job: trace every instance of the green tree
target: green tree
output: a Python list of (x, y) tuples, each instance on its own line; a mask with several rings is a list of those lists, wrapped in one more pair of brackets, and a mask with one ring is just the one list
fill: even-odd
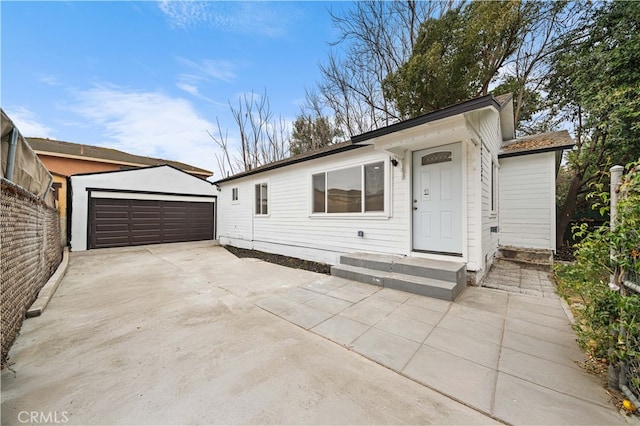
[(440, 17), (428, 19), (422, 23), (417, 40), (410, 59), (396, 71), (388, 74), (383, 83), (383, 90), (386, 97), (395, 103), (401, 115), (405, 117), (413, 117), (482, 95), (487, 94), (491, 83), (496, 79), (498, 72), (517, 50), (528, 27), (526, 15), (529, 8), (519, 1), (509, 0), (498, 2), (471, 2), (450, 10)]
[(334, 143), (337, 138), (344, 134), (335, 126), (331, 122), (329, 118), (319, 115), (313, 116), (309, 114), (302, 114), (294, 121), (291, 135), (290, 148), (291, 155), (297, 155), (305, 152), (319, 149)]
[(587, 192), (592, 184), (605, 182), (606, 176), (603, 172), (615, 163), (623, 165), (640, 157), (640, 2), (615, 1), (601, 4), (582, 28), (575, 30), (562, 50), (554, 57), (553, 70), (547, 88), (550, 97), (562, 112), (564, 118), (573, 122), (576, 135), (576, 148), (567, 154), (567, 170), (570, 176), (567, 193), (559, 209), (556, 239), (558, 244), (563, 244), (563, 235), (575, 212), (579, 198)]
[(317, 85), (317, 93), (321, 98), (321, 102), (335, 119), (336, 124), (349, 136), (358, 134), (391, 124), (400, 118), (393, 104), (384, 97), (382, 89), (382, 82), (386, 76), (407, 61), (410, 56), (418, 34), (420, 23), (430, 17), (437, 17), (447, 11), (455, 1), (374, 1), (345, 2), (332, 5), (331, 15), (337, 36), (335, 41), (331, 42), (327, 58), (320, 63), (321, 78)]
[(589, 2), (521, 0), (495, 1), (359, 1), (331, 13), (339, 39), (331, 45), (328, 60), (321, 65), (321, 80), (317, 87), (322, 103), (333, 115), (337, 124), (349, 135), (358, 134), (486, 93), (496, 84), (501, 85), (492, 92), (499, 94), (510, 92), (514, 94), (515, 115), (519, 133), (554, 130), (555, 109), (547, 101), (544, 90), (549, 75), (549, 58), (562, 44), (572, 29), (581, 24), (584, 14), (591, 7)]

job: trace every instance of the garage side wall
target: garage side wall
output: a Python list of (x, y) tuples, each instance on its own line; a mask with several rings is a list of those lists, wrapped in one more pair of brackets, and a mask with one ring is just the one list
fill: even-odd
[(500, 158), (500, 187), (499, 191), (500, 225), (500, 234), (499, 241), (500, 245), (526, 249), (534, 249), (555, 250), (555, 152), (549, 152), (504, 158)]
[(106, 190), (148, 192), (145, 199), (162, 199), (162, 195), (156, 194), (172, 194), (176, 196), (184, 195), (213, 196), (219, 195), (216, 188), (210, 183), (168, 166), (162, 166), (107, 173), (99, 173), (87, 175), (71, 176), (72, 197), (71, 250), (76, 251), (87, 250), (87, 237), (89, 198), (88, 188), (94, 188)]
[(5, 366), (8, 352), (20, 329), (27, 310), (36, 298), (39, 291), (55, 271), (62, 259), (62, 247), (61, 243), (58, 211), (48, 206), (42, 199), (3, 179), (1, 185), (0, 208), (0, 227), (1, 237), (0, 252), (1, 264), (0, 268), (1, 278), (0, 294), (1, 306), (1, 364)]

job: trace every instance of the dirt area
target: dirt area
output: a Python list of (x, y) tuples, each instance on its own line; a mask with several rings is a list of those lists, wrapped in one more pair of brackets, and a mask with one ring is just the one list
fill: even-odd
[(556, 249), (556, 253), (554, 255), (554, 261), (565, 261), (570, 262), (575, 260), (575, 256), (574, 253), (575, 247), (570, 245), (562, 245)]
[(244, 249), (231, 246), (224, 246), (224, 248), (239, 258), (256, 258), (267, 262), (297, 269), (301, 269), (324, 274), (329, 275), (331, 274), (330, 265), (321, 263), (304, 260), (292, 257), (274, 254), (253, 250)]

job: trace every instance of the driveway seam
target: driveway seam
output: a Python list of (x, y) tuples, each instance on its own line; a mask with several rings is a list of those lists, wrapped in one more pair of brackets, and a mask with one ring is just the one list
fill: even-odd
[(510, 304), (510, 295), (508, 292), (507, 297), (505, 313), (503, 317), (501, 338), (500, 339), (500, 349), (497, 360), (496, 365), (496, 375), (494, 385), (492, 388), (493, 392), (491, 403), (491, 411), (494, 412), (495, 408), (497, 389), (499, 374), (501, 372), (500, 367), (501, 359), (502, 361), (504, 339), (506, 330), (507, 317), (509, 316)]
[[(481, 409), (428, 384), (414, 378), (408, 375), (401, 370), (397, 370), (378, 361), (362, 353), (357, 351), (350, 345), (346, 345), (336, 342), (325, 336), (314, 331), (313, 328), (321, 324), (321, 322), (311, 328), (307, 329), (289, 320), (256, 305), (256, 306), (272, 315), (277, 317), (286, 322), (305, 331), (309, 332), (318, 337), (347, 350), (361, 357), (401, 376), (419, 385), (429, 389), (464, 406), (505, 425), (512, 426), (511, 423), (491, 413)], [(371, 326), (366, 331), (361, 334), (358, 338), (370, 330), (375, 326)], [(412, 360), (419, 349), (414, 352), (411, 358)], [(408, 361), (403, 367), (403, 370), (408, 365)], [(357, 338), (351, 342), (357, 340)]]

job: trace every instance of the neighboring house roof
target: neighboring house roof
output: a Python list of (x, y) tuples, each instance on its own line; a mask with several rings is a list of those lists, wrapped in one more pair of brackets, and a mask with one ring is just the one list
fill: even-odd
[(571, 148), (574, 146), (574, 141), (566, 130), (554, 132), (523, 137), (503, 142), (499, 154), (501, 158), (542, 152), (555, 151)]
[(203, 169), (180, 162), (161, 159), (130, 154), (116, 149), (94, 146), (41, 138), (26, 138), (34, 151), (39, 154), (68, 158), (117, 164), (128, 166), (154, 166), (167, 164), (192, 174), (208, 177), (214, 175), (211, 171)]
[(274, 162), (249, 170), (241, 172), (229, 177), (215, 181), (216, 184), (225, 182), (248, 176), (270, 170), (301, 162), (307, 161), (350, 150), (364, 147), (366, 145), (355, 145), (350, 141), (346, 141), (344, 142), (336, 143), (317, 150), (306, 152), (298, 155)]
[(412, 119), (400, 122), (375, 130), (351, 137), (351, 140), (331, 145), (321, 149), (305, 153), (285, 159), (274, 162), (218, 180), (215, 184), (225, 182), (293, 164), (314, 159), (365, 146), (359, 144), (370, 139), (427, 123), (489, 106), (493, 106), (500, 111), (512, 98), (512, 94), (500, 95), (496, 97), (490, 94), (435, 111), (426, 114)]

